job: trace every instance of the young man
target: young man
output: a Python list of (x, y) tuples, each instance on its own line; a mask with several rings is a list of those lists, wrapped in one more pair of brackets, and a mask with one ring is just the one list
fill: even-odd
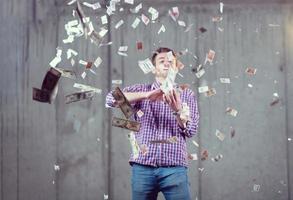
[[(178, 63), (174, 51), (168, 48), (161, 47), (152, 55), (152, 61), (155, 67), (154, 73), (155, 75), (155, 82), (151, 84), (136, 84), (123, 89), (123, 93), (130, 103), (138, 110), (142, 111), (143, 115), (139, 117), (137, 113), (133, 118), (141, 124), (140, 131), (134, 134), (140, 149), (137, 157), (132, 154), (129, 161), (132, 167), (132, 200), (156, 200), (159, 191), (161, 191), (167, 200), (190, 200), (189, 186), (187, 174), (187, 168), (188, 162), (186, 144), (186, 138), (189, 138), (196, 134), (198, 128), (199, 114), (195, 94), (189, 88), (179, 91), (176, 85), (171, 90), (163, 92), (162, 87), (168, 75), (170, 68), (178, 72)], [(112, 107), (117, 106), (111, 92), (106, 96), (106, 107)], [(187, 117), (183, 114), (183, 107), (189, 107)], [(154, 141), (170, 141), (170, 138), (176, 139), (171, 142), (151, 142)]]

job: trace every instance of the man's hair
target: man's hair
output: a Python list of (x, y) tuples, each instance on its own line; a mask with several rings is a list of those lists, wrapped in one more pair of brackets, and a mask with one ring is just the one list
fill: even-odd
[(171, 49), (166, 47), (160, 47), (153, 53), (152, 57), (151, 62), (152, 60), (153, 65), (155, 65), (155, 61), (156, 57), (159, 53), (170, 52), (170, 50), (175, 58), (176, 56), (176, 55), (174, 51), (174, 50)]

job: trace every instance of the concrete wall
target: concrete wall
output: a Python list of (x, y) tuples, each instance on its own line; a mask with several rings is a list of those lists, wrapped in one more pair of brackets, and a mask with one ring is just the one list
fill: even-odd
[[(109, 110), (104, 107), (105, 95), (114, 87), (110, 82), (115, 79), (121, 79), (123, 83), (122, 87), (136, 83), (153, 81), (152, 75), (144, 75), (137, 65), (137, 61), (146, 58), (159, 46), (168, 46), (178, 51), (188, 48), (189, 53), (181, 58), (185, 66), (177, 80), (181, 83), (188, 83), (196, 93), (199, 86), (207, 85), (216, 89), (216, 96), (206, 97), (202, 94), (197, 94), (200, 112), (200, 129), (198, 135), (188, 141), (188, 151), (199, 155), (204, 149), (209, 151), (209, 159), (205, 161), (190, 161), (189, 174), (192, 198), (203, 200), (292, 199), (293, 167), (293, 143), (287, 139), (293, 137), (293, 57), (293, 7), (290, 2), (278, 1), (251, 1), (242, 2), (226, 1), (224, 6), (223, 21), (216, 23), (212, 22), (211, 17), (219, 14), (219, 5), (210, 1), (170, 1), (166, 2), (144, 1), (142, 12), (148, 15), (147, 10), (150, 5), (159, 10), (160, 14), (159, 20), (146, 26), (142, 23), (134, 30), (130, 27), (136, 16), (126, 11), (132, 6), (126, 6), (124, 12), (117, 12), (109, 18), (108, 27), (110, 31), (105, 37), (104, 43), (112, 41), (112, 45), (99, 48), (82, 37), (78, 39), (72, 44), (63, 44), (62, 40), (66, 38), (64, 24), (73, 18), (71, 14), (73, 6), (68, 6), (63, 2), (26, 0), (22, 2), (11, 0), (1, 2), (0, 33), (1, 54), (0, 93), (0, 150), (0, 200), (25, 200), (48, 199), (67, 200), (103, 199), (105, 194), (109, 194), (109, 199), (125, 200), (130, 199), (130, 167), (128, 163), (130, 148), (127, 138), (128, 131), (112, 127), (110, 123), (112, 116), (122, 115), (119, 110)], [(63, 48), (63, 59), (59, 67), (71, 68), (65, 54), (67, 48), (76, 49), (80, 55), (75, 59), (92, 60), (99, 56), (103, 59), (103, 63), (96, 71), (97, 75), (89, 73), (84, 80), (79, 76), (83, 71), (81, 66), (77, 64), (73, 68), (78, 74), (77, 82), (94, 86), (103, 90), (102, 95), (96, 95), (92, 101), (88, 101), (65, 104), (65, 95), (75, 91), (73, 85), (75, 81), (63, 78), (59, 81), (59, 92), (54, 104), (42, 104), (32, 100), (32, 87), (40, 87), (50, 62), (55, 55), (57, 46)], [(204, 66), (206, 72), (200, 80), (192, 72), (192, 68), (204, 63), (205, 56), (209, 49), (215, 50), (216, 54), (214, 64)], [(180, 12), (180, 19), (193, 26), (189, 32), (184, 32), (184, 28), (175, 24), (168, 15), (168, 9), (178, 5)], [(118, 47), (128, 45), (128, 58), (117, 55)], [(96, 12), (85, 9), (90, 17), (105, 15), (105, 9), (100, 9)], [(237, 116), (233, 117), (225, 113), (226, 107), (232, 107), (238, 110)], [(250, 66), (257, 68), (256, 76), (249, 76), (244, 72)], [(215, 134), (217, 128), (226, 135), (225, 141), (219, 141)], [(273, 99), (273, 93), (278, 93), (280, 100), (275, 106), (269, 106)], [(143, 51), (136, 51), (136, 41), (143, 41)], [(222, 153), (223, 157), (219, 162), (213, 162), (210, 158)], [(122, 18), (126, 23), (117, 30), (113, 27)], [(230, 77), (231, 84), (220, 83), (220, 77)], [(158, 35), (157, 31), (163, 23), (167, 31)], [(258, 192), (253, 191), (254, 184), (261, 186)], [(231, 139), (230, 130), (235, 128), (235, 136)], [(197, 30), (204, 26), (208, 31), (204, 33)], [(60, 165), (60, 171), (54, 171), (54, 165)], [(192, 144), (193, 139), (199, 144), (199, 148)]]

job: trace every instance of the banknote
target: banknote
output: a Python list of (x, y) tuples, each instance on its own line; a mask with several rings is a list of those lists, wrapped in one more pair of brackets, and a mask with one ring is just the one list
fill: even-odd
[(130, 130), (137, 132), (140, 130), (140, 123), (135, 121), (132, 121), (120, 118), (114, 117), (113, 116), (112, 122), (112, 126), (114, 126)]
[(94, 91), (82, 91), (84, 92), (79, 92), (67, 95), (66, 96), (66, 104), (69, 104), (70, 103), (84, 100), (89, 99), (91, 100), (93, 97), (95, 93)]
[(134, 110), (132, 109), (131, 105), (124, 95), (122, 91), (121, 91), (119, 87), (116, 87), (112, 94), (115, 100), (117, 101), (120, 108), (127, 119), (133, 115), (134, 114)]

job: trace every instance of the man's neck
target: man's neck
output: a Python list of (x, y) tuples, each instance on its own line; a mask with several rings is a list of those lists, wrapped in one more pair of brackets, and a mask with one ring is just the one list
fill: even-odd
[(155, 77), (155, 79), (158, 83), (162, 84), (165, 79), (164, 77)]

